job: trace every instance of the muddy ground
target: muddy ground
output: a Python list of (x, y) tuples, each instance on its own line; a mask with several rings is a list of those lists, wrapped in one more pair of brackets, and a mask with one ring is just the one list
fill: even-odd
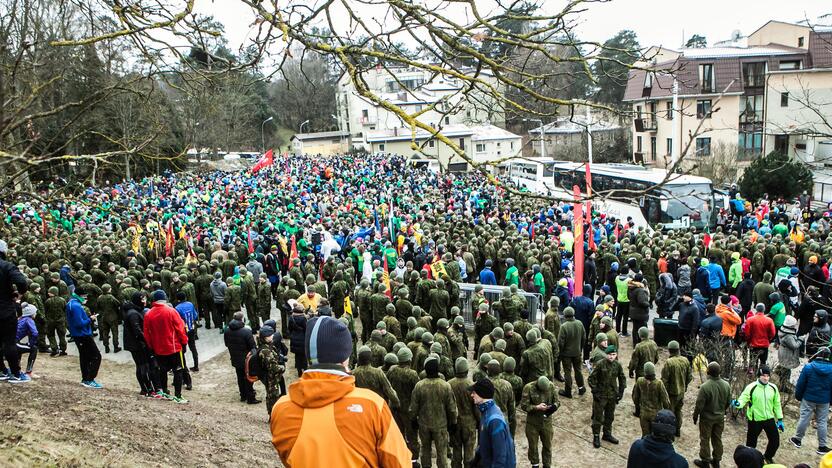
[[(281, 466), (271, 443), (264, 404), (251, 406), (239, 402), (235, 377), (226, 352), (200, 365), (202, 371), (194, 375), (194, 390), (184, 392), (190, 403), (182, 405), (139, 397), (133, 366), (104, 360), (98, 377), (105, 390), (90, 390), (79, 385), (78, 359), (71, 356), (55, 358), (43, 354), (37, 361), (35, 382), (20, 385), (0, 384), (0, 466)], [(628, 379), (628, 390), (616, 412), (614, 433), (622, 442), (616, 447), (605, 442), (601, 449), (592, 448), (590, 422), (591, 395), (561, 400), (562, 406), (554, 417), (555, 429), (553, 467), (625, 467), (629, 445), (641, 435), (638, 421), (632, 414), (631, 388), (634, 380)], [(816, 467), (820, 456), (815, 455), (816, 433), (811, 428), (800, 451), (787, 442), (796, 425), (796, 406), (787, 410), (786, 429), (776, 461), (790, 467), (802, 461)], [(698, 432), (690, 418), (700, 380), (696, 376), (686, 396), (685, 417), (681, 438), (674, 443), (677, 450), (691, 462), (698, 456)], [(734, 447), (745, 440), (745, 423), (728, 419), (725, 432), (726, 461), (730, 460)], [(529, 466), (522, 412), (518, 411), (519, 419), (516, 440), (518, 466)], [(631, 339), (622, 339), (622, 361), (626, 367), (632, 348)], [(290, 364), (286, 379), (293, 381), (297, 376)], [(765, 437), (761, 436), (759, 448), (765, 448)], [(254, 386), (262, 394), (262, 387), (259, 383)], [(658, 369), (667, 357), (664, 352)]]

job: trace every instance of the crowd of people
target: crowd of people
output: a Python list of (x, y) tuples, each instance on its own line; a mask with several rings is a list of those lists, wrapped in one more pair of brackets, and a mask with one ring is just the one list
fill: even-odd
[[(222, 333), (234, 369), (242, 403), (260, 404), (253, 382), (263, 383), (274, 444), (283, 462), (296, 467), (314, 460), (341, 460), (345, 465), (398, 466), (513, 466), (519, 457), (514, 448), (518, 409), (526, 414), (527, 461), (533, 466), (551, 466), (555, 427), (553, 419), (562, 399), (583, 399), (589, 386), (593, 448), (620, 443), (613, 430), (617, 408), (629, 385), (642, 437), (630, 447), (628, 466), (688, 466), (672, 445), (691, 413), (701, 438), (696, 466), (722, 466), (725, 414), (743, 409), (748, 420), (747, 440), (732, 453), (737, 467), (772, 465), (785, 427), (780, 392), (791, 392), (800, 404), (796, 433), (789, 440), (799, 449), (812, 419), (816, 421), (819, 455), (828, 453), (826, 427), (832, 388), (829, 315), (832, 304), (830, 213), (814, 213), (809, 206), (765, 200), (721, 218), (716, 230), (649, 230), (599, 212), (588, 213), (584, 226), (574, 227), (574, 204), (512, 194), (477, 173), (446, 175), (411, 166), (401, 157), (370, 155), (327, 159), (286, 155), (261, 171), (240, 173), (205, 172), (169, 174), (85, 191), (81, 196), (45, 204), (35, 201), (1, 206), (7, 217), (0, 230), (0, 320), (5, 368), (2, 378), (12, 383), (29, 383), (39, 351), (56, 358), (66, 355), (68, 337), (78, 349), (82, 386), (99, 390), (100, 340), (106, 353), (130, 352), (141, 396), (181, 403), (199, 370), (198, 333)], [(755, 379), (737, 395), (722, 376), (741, 354), (748, 353)], [(648, 322), (652, 313), (675, 321), (666, 360), (652, 338)], [(697, 360), (704, 360), (708, 380), (699, 388), (693, 410), (683, 409)], [(579, 269), (574, 263), (575, 244), (582, 244), (586, 255)], [(761, 431), (768, 437), (764, 453), (756, 449)], [(626, 366), (619, 358), (624, 347), (633, 350)], [(791, 373), (808, 361), (795, 381)]]

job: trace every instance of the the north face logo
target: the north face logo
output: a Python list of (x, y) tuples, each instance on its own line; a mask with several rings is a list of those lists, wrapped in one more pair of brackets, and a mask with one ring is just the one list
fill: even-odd
[(353, 404), (345, 408), (349, 411), (355, 413), (363, 413), (363, 406), (359, 404)]

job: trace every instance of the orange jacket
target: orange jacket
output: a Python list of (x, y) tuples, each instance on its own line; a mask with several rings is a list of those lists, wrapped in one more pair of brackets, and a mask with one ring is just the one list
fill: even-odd
[(740, 317), (730, 306), (723, 304), (716, 305), (715, 313), (722, 319), (722, 328), (721, 335), (731, 338), (735, 337), (737, 328), (742, 322)]
[(329, 370), (311, 370), (304, 373), (300, 380), (290, 385), (288, 395), (282, 397), (273, 407), (270, 422), (273, 444), (283, 464), (289, 467), (380, 467), (409, 468), (412, 464), (411, 454), (389, 408), (383, 398), (371, 390), (355, 387), (355, 378), (345, 373)]

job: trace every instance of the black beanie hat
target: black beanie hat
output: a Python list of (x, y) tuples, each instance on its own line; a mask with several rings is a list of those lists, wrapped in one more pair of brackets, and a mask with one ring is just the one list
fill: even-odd
[(308, 359), (312, 365), (323, 364), (341, 364), (350, 357), (352, 350), (352, 340), (347, 326), (341, 321), (330, 316), (319, 316), (311, 319), (307, 324), (305, 338), (305, 347)]
[(493, 399), (495, 391), (493, 383), (487, 378), (482, 378), (476, 382), (472, 385), (468, 387), (468, 391), (472, 391), (482, 398), (487, 399)]
[(151, 302), (163, 301), (167, 301), (167, 296), (164, 290), (155, 290), (151, 295)]

